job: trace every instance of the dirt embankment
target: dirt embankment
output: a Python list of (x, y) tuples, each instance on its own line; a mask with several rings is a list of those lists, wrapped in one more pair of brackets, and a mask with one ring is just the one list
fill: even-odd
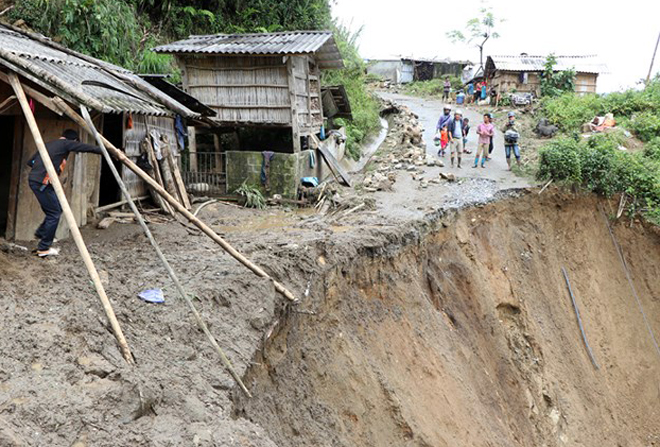
[[(660, 444), (659, 390), (660, 360), (635, 302), (600, 209), (607, 204), (592, 197), (529, 193), (442, 218), (424, 232), (414, 229), (385, 234), (379, 244), (357, 243), (350, 249), (321, 253), (328, 270), (314, 280), (306, 313), (288, 314), (245, 376), (256, 396), (251, 400), (239, 399), (234, 414), (262, 426), (277, 446), (444, 446), (467, 445), (496, 446), (644, 446)], [(638, 223), (631, 228), (621, 223), (614, 228), (651, 326), (660, 332), (660, 236), (656, 228), (647, 228)], [(560, 268), (566, 267), (582, 313), (585, 329), (600, 369), (593, 368), (583, 344)]]
[[(98, 267), (107, 277), (107, 290), (138, 363), (136, 367), (126, 366), (115, 344), (93, 290), (71, 241), (63, 243), (63, 257), (46, 262), (20, 253), (0, 253), (0, 446), (150, 447), (179, 446), (223, 447), (517, 445), (521, 446), (602, 445), (638, 446), (659, 445), (660, 426), (657, 407), (660, 363), (631, 293), (599, 208), (608, 204), (595, 198), (564, 195), (550, 189), (541, 195), (526, 191), (477, 208), (432, 213), (420, 221), (388, 225), (372, 213), (353, 214), (339, 225), (320, 221), (305, 225), (305, 217), (271, 210), (261, 213), (213, 204), (203, 211), (204, 218), (243, 252), (301, 297), (301, 305), (288, 308), (266, 280), (257, 279), (205, 237), (192, 236), (175, 223), (152, 228), (213, 332), (255, 397), (244, 399), (198, 329), (136, 226), (117, 226), (105, 232), (89, 229), (84, 232)], [(660, 331), (660, 237), (656, 229), (625, 223), (614, 227), (651, 326)], [(594, 370), (585, 351), (559, 267), (567, 267), (600, 370)], [(147, 305), (135, 295), (148, 287), (164, 287), (167, 299), (165, 306)]]

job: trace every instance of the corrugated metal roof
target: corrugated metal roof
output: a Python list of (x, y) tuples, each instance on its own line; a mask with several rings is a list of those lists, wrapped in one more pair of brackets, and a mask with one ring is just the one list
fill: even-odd
[(343, 61), (331, 31), (292, 31), (294, 32), (240, 34), (193, 35), (186, 39), (157, 47), (152, 50), (159, 53), (179, 54), (186, 53), (236, 55), (277, 55), (300, 54), (316, 54), (318, 63), (320, 68), (343, 68)]
[[(0, 64), (20, 74), (55, 94), (105, 113), (120, 113), (127, 112), (139, 114), (162, 116), (174, 116), (175, 112), (166, 106), (152, 95), (148, 93), (152, 87), (138, 76), (121, 67), (68, 50), (42, 36), (20, 31), (5, 25), (0, 25), (0, 52), (10, 53), (4, 57), (0, 54)], [(188, 118), (198, 117), (198, 114), (182, 106), (177, 112)], [(80, 95), (65, 92), (62, 86), (67, 86), (73, 91), (79, 91)]]
[[(519, 56), (488, 56), (489, 62), (492, 62), (494, 68), (498, 70), (523, 72), (524, 71), (543, 71), (547, 56), (517, 55)], [(583, 56), (555, 56), (557, 61), (555, 68), (556, 71), (564, 71), (569, 69), (573, 69), (577, 72), (584, 73), (595, 73), (597, 74), (609, 72), (607, 66), (599, 61), (596, 55), (587, 55)]]

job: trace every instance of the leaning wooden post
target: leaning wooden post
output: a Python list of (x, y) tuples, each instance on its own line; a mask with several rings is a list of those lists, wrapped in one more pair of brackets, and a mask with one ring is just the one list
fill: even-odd
[[(271, 280), (276, 291), (291, 301), (297, 301), (294, 295), (280, 283), (270, 276), (260, 267), (252, 262), (203, 222), (195, 216), (150, 176), (140, 168), (121, 151), (116, 148), (109, 140), (101, 136), (102, 141), (107, 149), (116, 159), (120, 161), (150, 186), (176, 210), (208, 236), (222, 247), (225, 251), (258, 276)], [(93, 132), (87, 125), (83, 118), (78, 114), (60, 98), (55, 97), (52, 102), (69, 117), (81, 127), (93, 136)]]
[(104, 289), (97, 271), (86, 247), (74, 216), (68, 202), (56, 171), (45, 146), (37, 124), (17, 75), (12, 72), (8, 74), (10, 83), (18, 99), (34, 140), (60, 204), (74, 240), (93, 282), (113, 331), (126, 361), (131, 365), (134, 360), (113, 309)]
[(188, 295), (185, 291), (176, 274), (167, 260), (137, 207), (118, 171), (114, 165), (110, 156), (92, 120), (86, 107), (83, 105), (81, 109), (82, 114), (88, 126), (93, 133), (96, 141), (101, 149), (111, 171), (116, 180), (125, 199), (155, 251), (162, 264), (163, 264), (183, 300), (186, 302), (198, 324), (220, 356), (221, 360), (231, 375), (248, 397), (252, 397), (250, 393), (224, 352), (221, 348), (212, 334)]

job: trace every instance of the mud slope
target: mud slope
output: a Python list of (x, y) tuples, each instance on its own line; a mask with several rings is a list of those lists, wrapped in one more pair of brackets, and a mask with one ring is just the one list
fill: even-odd
[[(607, 204), (594, 198), (532, 193), (444, 217), (438, 228), (416, 239), (416, 231), (394, 235), (380, 246), (356, 245), (355, 252), (324, 253), (327, 271), (313, 282), (311, 297), (304, 310), (316, 313), (293, 313), (284, 317), (246, 377), (256, 397), (236, 402), (235, 415), (262, 426), (277, 446), (644, 446), (660, 444), (659, 384), (660, 362), (633, 297), (600, 210)], [(651, 325), (660, 334), (660, 237), (657, 230), (635, 223), (632, 228), (620, 223), (614, 227)], [(562, 265), (568, 270), (599, 369), (593, 367), (584, 347), (561, 272)]]

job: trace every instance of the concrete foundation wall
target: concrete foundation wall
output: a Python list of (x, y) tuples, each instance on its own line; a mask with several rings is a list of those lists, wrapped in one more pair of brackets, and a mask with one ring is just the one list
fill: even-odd
[(245, 181), (251, 185), (259, 187), (264, 195), (280, 194), (287, 198), (295, 198), (300, 179), (299, 170), (299, 154), (290, 154), (276, 153), (270, 163), (269, 180), (270, 190), (267, 191), (260, 178), (263, 159), (262, 152), (238, 151), (227, 151), (226, 156), (226, 165), (227, 193), (232, 194)]

